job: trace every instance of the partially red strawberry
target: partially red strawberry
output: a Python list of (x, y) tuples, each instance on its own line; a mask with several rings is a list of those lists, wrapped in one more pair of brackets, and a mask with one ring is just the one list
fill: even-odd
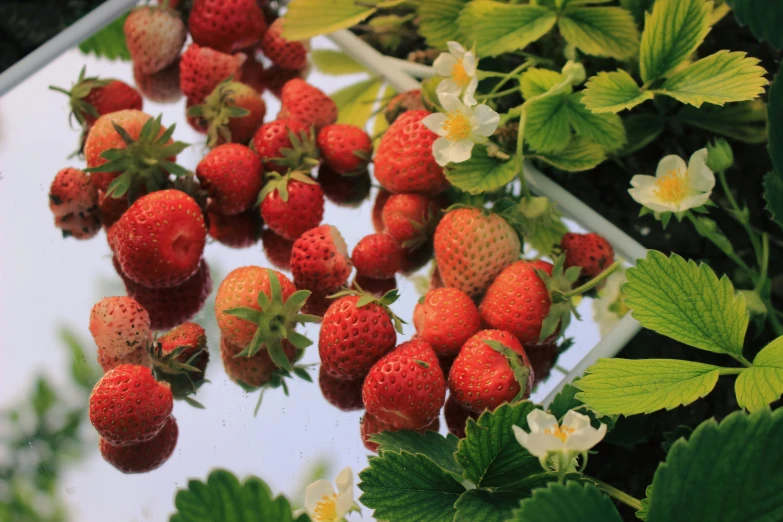
[[(230, 379), (246, 388), (253, 389), (268, 385), (280, 376), (280, 370), (271, 359), (268, 350), (262, 350), (250, 357), (240, 356), (244, 348), (231, 344), (225, 337), (221, 337), (220, 348), (221, 359), (225, 370)], [(282, 344), (285, 356), (292, 365), (296, 359), (296, 348), (288, 342), (284, 340)]]
[(372, 221), (375, 232), (385, 232), (385, 226), (382, 217), (382, 213), (386, 203), (392, 195), (392, 193), (382, 188), (376, 194), (372, 209)]
[(190, 11), (188, 26), (194, 42), (198, 44), (223, 52), (229, 53), (238, 51), (251, 46), (259, 41), (266, 30), (266, 23), (263, 12), (256, 0), (195, 0)]
[(286, 119), (299, 121), (307, 127), (312, 127), (317, 131), (337, 121), (338, 109), (334, 101), (320, 90), (301, 79), (294, 78), (284, 85), (281, 94), (282, 107), (278, 115), (278, 119)]
[(227, 215), (208, 207), (207, 218), (209, 225), (208, 232), (210, 236), (218, 242), (228, 247), (238, 249), (247, 248), (254, 245), (258, 242), (262, 223), (258, 212), (251, 210), (239, 214)]
[(296, 287), (322, 293), (333, 292), (344, 286), (351, 272), (352, 266), (347, 250), (347, 246), (342, 236), (336, 228), (330, 225), (323, 225), (304, 232), (293, 244), (291, 259), (291, 269)]
[(260, 126), (253, 137), (252, 146), (262, 159), (265, 171), (272, 171), (282, 173), (301, 168), (308, 170), (317, 164), (317, 153), (310, 129), (301, 122), (293, 120), (278, 119)]
[(101, 437), (114, 446), (127, 446), (148, 441), (155, 437), (167, 421), (173, 409), (173, 398), (169, 385), (155, 380), (150, 369), (138, 365), (125, 364), (110, 370), (96, 384), (89, 398), (89, 419)]
[(138, 68), (134, 67), (134, 79), (137, 89), (149, 100), (158, 103), (166, 104), (178, 102), (182, 97), (182, 91), (180, 87), (180, 60), (178, 59), (171, 64), (157, 72), (148, 74), (141, 72)]
[(319, 371), (319, 386), (326, 401), (335, 407), (343, 411), (354, 411), (363, 409), (362, 394), (362, 380), (348, 380), (335, 377), (322, 365)]
[(343, 207), (354, 208), (358, 207), (369, 197), (371, 186), (371, 180), (369, 172), (365, 171), (351, 176), (344, 176), (337, 173), (324, 164), (320, 164), (318, 171), (318, 182), (326, 198), (336, 205)]
[(449, 394), (444, 407), (444, 415), (447, 427), (450, 433), (461, 439), (466, 437), (466, 425), (469, 418), (477, 419), (479, 415), (464, 407), (460, 403), (455, 394)]
[(432, 144), (438, 136), (425, 127), (420, 121), (431, 113), (425, 110), (412, 110), (404, 113), (389, 127), (382, 137), (374, 158), (376, 180), (386, 189), (393, 193), (409, 192), (430, 195), (438, 194), (450, 186), (443, 174), (443, 168), (436, 163), (432, 151)]
[(282, 35), (283, 23), (283, 19), (278, 19), (269, 26), (261, 41), (261, 48), (265, 56), (274, 64), (285, 69), (303, 69), (307, 64), (307, 57), (308, 45), (304, 42), (286, 40)]
[(391, 235), (384, 233), (375, 233), (366, 236), (360, 240), (354, 248), (351, 258), (352, 263), (357, 268), (357, 273), (367, 278), (380, 279), (392, 279), (396, 273), (402, 269), (404, 260), (405, 252)]
[(180, 86), (184, 95), (195, 104), (201, 103), (220, 83), (231, 77), (238, 82), (241, 78), (240, 68), (245, 58), (245, 54), (227, 54), (193, 43), (186, 50), (182, 55), (180, 66)]
[(294, 171), (284, 176), (280, 176), (274, 173), (270, 175), (265, 186), (258, 196), (260, 204), (260, 213), (267, 226), (276, 233), (290, 240), (295, 240), (307, 231), (319, 225), (323, 216), (325, 202), (323, 192), (318, 184), (308, 176), (300, 172)]
[(332, 375), (345, 379), (361, 379), (377, 361), (396, 346), (397, 332), (402, 330), (400, 320), (389, 310), (389, 305), (396, 301), (398, 295), (396, 291), (391, 291), (380, 298), (362, 292), (345, 291), (338, 294), (339, 299), (333, 302), (325, 314), (321, 325), (319, 339), (319, 353), (322, 364)]
[(401, 93), (397, 95), (389, 101), (384, 110), (383, 114), (389, 124), (391, 124), (403, 113), (410, 110), (421, 110), (426, 109), (422, 100), (421, 90), (417, 89)]
[(215, 210), (228, 215), (238, 214), (253, 208), (263, 184), (263, 175), (261, 161), (257, 154), (248, 147), (237, 143), (228, 143), (216, 147), (205, 156), (198, 164), (196, 170), (196, 176), (213, 201)]
[(383, 207), (381, 217), (386, 232), (402, 245), (408, 248), (415, 248), (426, 242), (433, 233), (440, 217), (440, 209), (438, 203), (426, 195), (403, 193), (391, 195)]
[(62, 231), (64, 236), (73, 236), (79, 238), (86, 238), (93, 237), (100, 228), (101, 216), (98, 204), (98, 191), (88, 175), (80, 170), (73, 168), (65, 168), (57, 173), (49, 189), (49, 207), (55, 217), (55, 223)]
[(180, 16), (172, 10), (149, 6), (143, 6), (135, 9), (128, 15), (124, 24), (125, 40), (135, 68), (144, 74), (150, 74), (162, 70), (176, 60), (186, 40), (187, 32), (185, 25)]
[(418, 337), (430, 344), (439, 356), (455, 356), (467, 340), (479, 331), (481, 324), (478, 308), (467, 294), (455, 288), (430, 289), (419, 301), (415, 307), (413, 314), (413, 320)]
[(137, 301), (130, 297), (118, 296), (104, 298), (95, 304), (90, 312), (89, 328), (98, 349), (105, 357), (118, 358), (137, 352), (141, 353), (146, 351), (151, 339), (151, 328), (150, 317), (146, 309)]
[(294, 241), (290, 240), (279, 235), (270, 229), (265, 229), (262, 233), (261, 237), (264, 253), (272, 265), (281, 270), (290, 271), (290, 262)]
[(208, 138), (207, 146), (211, 147), (223, 143), (237, 143), (248, 144), (262, 123), (266, 113), (266, 105), (260, 94), (246, 84), (235, 81), (224, 81), (219, 84), (205, 100), (203, 104), (190, 107), (187, 112), (189, 117), (196, 117), (202, 120), (198, 126), (206, 126)]
[(528, 397), (532, 388), (534, 378), (533, 371), (525, 351), (517, 339), (509, 332), (498, 330), (482, 330), (468, 340), (460, 351), (451, 368), (449, 376), (449, 388), (462, 406), (476, 413), (480, 413), (487, 409), (492, 411), (504, 402), (515, 402)]
[(317, 144), (326, 165), (336, 172), (343, 175), (354, 175), (362, 172), (367, 167), (372, 153), (372, 141), (367, 133), (361, 128), (354, 125), (336, 123), (324, 126), (317, 134)]
[[(366, 449), (373, 452), (378, 452), (379, 444), (371, 440), (373, 436), (383, 432), (392, 431), (399, 431), (399, 429), (387, 423), (382, 422), (372, 415), (365, 413), (360, 422), (360, 432), (362, 441)], [(414, 429), (414, 431), (424, 434), (429, 431), (438, 432), (440, 425), (439, 418), (436, 417), (427, 425), (423, 427)]]
[(115, 254), (123, 272), (132, 280), (142, 285), (155, 288), (172, 287), (183, 283), (198, 271), (206, 240), (206, 230), (202, 212), (195, 200), (183, 192), (176, 190), (162, 190), (141, 197), (125, 212), (117, 223), (109, 230), (110, 242), (115, 248)]
[(50, 89), (66, 94), (70, 99), (71, 117), (75, 118), (81, 126), (90, 127), (100, 116), (121, 110), (130, 109), (142, 110), (143, 101), (138, 91), (132, 87), (121, 81), (113, 79), (100, 79), (96, 77), (85, 77), (86, 68), (82, 68), (78, 80), (72, 87), (70, 91), (50, 85)]
[(378, 420), (399, 429), (416, 429), (427, 425), (437, 417), (445, 401), (446, 383), (435, 353), (430, 345), (423, 341), (415, 339), (401, 344), (378, 361), (369, 371), (363, 385), (363, 400), (368, 414), (375, 416)]
[(440, 275), (447, 286), (457, 288), (472, 297), (483, 293), (494, 279), (506, 266), (519, 259), (521, 252), (521, 246), (517, 233), (501, 216), (474, 208), (459, 208), (446, 213), (436, 228), (434, 239), (434, 252)]
[(170, 416), (157, 434), (148, 441), (128, 446), (114, 446), (104, 439), (100, 439), (99, 446), (102, 457), (115, 468), (125, 474), (147, 473), (159, 468), (171, 457), (177, 444), (178, 436), (178, 426), (174, 417)]
[(576, 267), (581, 267), (580, 278), (589, 279), (596, 277), (614, 262), (614, 250), (605, 238), (595, 233), (584, 234), (566, 233), (561, 240), (560, 246), (565, 252), (565, 268)]

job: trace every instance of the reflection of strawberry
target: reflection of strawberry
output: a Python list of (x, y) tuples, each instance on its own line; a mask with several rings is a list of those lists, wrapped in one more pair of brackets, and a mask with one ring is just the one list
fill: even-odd
[(551, 342), (539, 345), (529, 345), (524, 348), (529, 358), (534, 374), (534, 386), (548, 378), (553, 367), (558, 358), (559, 348), (555, 342)]
[[(377, 452), (379, 445), (371, 440), (371, 437), (379, 433), (387, 431), (398, 431), (398, 429), (391, 425), (378, 420), (375, 416), (365, 413), (360, 422), (360, 432), (363, 443), (366, 449), (373, 452)], [(440, 425), (439, 418), (435, 417), (428, 425), (414, 430), (419, 433), (425, 433), (428, 431), (438, 432)]]
[(317, 144), (326, 165), (336, 172), (343, 175), (351, 175), (359, 173), (366, 168), (372, 153), (372, 141), (366, 132), (361, 128), (354, 125), (344, 124), (333, 124), (324, 126), (317, 134)]
[(362, 394), (361, 396), (362, 380), (348, 380), (336, 378), (330, 374), (324, 366), (321, 366), (319, 373), (319, 386), (324, 397), (330, 404), (343, 411), (353, 411), (363, 409)]
[(402, 269), (405, 253), (401, 246), (389, 235), (385, 233), (374, 233), (366, 236), (360, 240), (354, 248), (351, 258), (353, 264), (356, 268), (358, 273), (367, 278), (382, 279), (394, 278), (395, 273)]
[(371, 187), (371, 181), (369, 172), (365, 171), (352, 176), (343, 176), (335, 172), (324, 164), (321, 164), (318, 170), (318, 182), (326, 198), (336, 205), (344, 207), (353, 208), (359, 207), (369, 196)]
[(260, 216), (253, 209), (239, 214), (230, 215), (226, 215), (209, 208), (207, 214), (209, 225), (208, 231), (210, 236), (218, 242), (231, 248), (241, 249), (249, 247), (257, 243), (261, 226)]
[(457, 395), (450, 394), (445, 404), (444, 411), (444, 415), (449, 432), (459, 438), (465, 438), (466, 434), (466, 425), (469, 418), (477, 419), (479, 415), (462, 406), (457, 399)]
[(179, 58), (174, 63), (155, 73), (147, 74), (141, 72), (138, 68), (134, 68), (134, 79), (137, 89), (149, 100), (158, 103), (177, 103), (182, 97), (182, 92), (180, 86), (180, 77)]
[(414, 309), (413, 320), (417, 332), (417, 336), (431, 344), (436, 353), (440, 356), (451, 356), (456, 355), (467, 340), (479, 331), (481, 325), (481, 321), (477, 307), (468, 295), (454, 288), (442, 288), (429, 291), (418, 303)]
[[(286, 119), (299, 121), (307, 127), (314, 127), (316, 131), (336, 122), (338, 114), (338, 110), (334, 101), (320, 90), (301, 79), (295, 78), (284, 85), (281, 94), (281, 100), (282, 106), (278, 115), (278, 119)], [(340, 165), (344, 162), (335, 162)], [(336, 152), (328, 149), (329, 152)]]
[(63, 235), (86, 239), (95, 235), (100, 228), (101, 217), (98, 205), (98, 191), (88, 175), (80, 170), (73, 168), (67, 168), (58, 172), (51, 184), (49, 191), (49, 207), (55, 217), (56, 226), (62, 229)]
[(424, 243), (433, 233), (439, 217), (439, 209), (437, 203), (427, 196), (416, 194), (394, 194), (387, 201), (382, 210), (382, 219), (385, 230), (402, 245), (409, 248), (414, 248)]
[(261, 48), (265, 56), (277, 66), (287, 69), (303, 69), (307, 64), (307, 47), (304, 42), (286, 40), (282, 35), (283, 23), (283, 19), (278, 19), (269, 26), (261, 41)]
[(352, 266), (344, 239), (335, 227), (328, 225), (324, 225), (306, 231), (294, 242), (291, 258), (291, 268), (295, 284), (299, 288), (324, 293), (335, 291), (345, 284), (350, 274)]
[[(243, 384), (251, 388), (259, 388), (269, 383), (275, 376), (279, 370), (270, 357), (268, 351), (262, 350), (250, 357), (238, 356), (242, 351), (242, 347), (231, 344), (225, 337), (221, 337), (220, 350), (221, 357), (226, 373), (232, 381)], [(283, 347), (286, 358), (293, 364), (296, 357), (296, 349), (289, 342), (283, 341)]]
[(389, 124), (392, 124), (400, 115), (409, 110), (419, 110), (426, 109), (422, 101), (421, 90), (418, 89), (401, 93), (397, 95), (389, 101), (383, 112), (383, 114)]
[(262, 233), (261, 238), (265, 255), (270, 262), (278, 269), (289, 271), (290, 267), (291, 252), (293, 247), (294, 241), (290, 240), (279, 235), (270, 229), (265, 229)]
[(248, 47), (258, 42), (266, 29), (266, 22), (263, 13), (256, 0), (194, 0), (189, 16), (188, 25), (193, 41), (200, 45), (228, 53), (238, 51)]
[(265, 88), (277, 98), (280, 99), (283, 86), (289, 81), (296, 78), (306, 79), (309, 73), (309, 67), (306, 66), (299, 69), (287, 69), (273, 64), (273, 66), (265, 70), (263, 79)]
[(390, 192), (382, 188), (377, 192), (372, 209), (372, 221), (375, 231), (379, 233), (385, 231), (385, 226), (382, 217), (382, 213), (386, 203), (392, 195)]
[(227, 54), (193, 43), (186, 50), (182, 55), (180, 66), (180, 86), (184, 95), (194, 103), (200, 103), (223, 81), (231, 77), (235, 80), (240, 81), (240, 68), (245, 58), (244, 54)]
[(576, 266), (581, 268), (580, 276), (586, 279), (594, 278), (611, 265), (614, 261), (614, 252), (612, 247), (604, 237), (594, 233), (584, 234), (566, 233), (561, 240), (561, 247), (565, 252), (565, 269)]
[(257, 154), (248, 147), (237, 143), (229, 143), (218, 146), (209, 152), (198, 164), (196, 170), (196, 175), (209, 196), (213, 201), (214, 208), (221, 213), (231, 215), (241, 213), (253, 207), (263, 184), (263, 177), (261, 161)]
[(148, 6), (143, 6), (135, 9), (128, 15), (124, 24), (125, 41), (129, 52), (134, 63), (134, 67), (144, 74), (150, 74), (161, 70), (175, 61), (179, 55), (187, 36), (185, 25), (179, 15), (171, 10)]
[(290, 240), (295, 240), (308, 230), (318, 226), (322, 219), (324, 208), (324, 195), (319, 185), (306, 175), (299, 172), (293, 172), (283, 177), (271, 173), (264, 188), (260, 193), (258, 199), (260, 203), (260, 213), (266, 225), (276, 233)]
[(152, 362), (146, 349), (140, 347), (123, 356), (113, 356), (106, 350), (98, 349), (97, 358), (99, 365), (105, 373), (121, 365), (127, 364), (143, 366), (143, 367), (152, 368)]
[(174, 417), (170, 416), (160, 430), (151, 440), (128, 446), (113, 446), (104, 439), (100, 440), (99, 446), (102, 457), (110, 464), (118, 470), (126, 474), (145, 473), (155, 470), (164, 464), (172, 455), (178, 439), (178, 426)]
[(357, 273), (351, 286), (352, 289), (361, 290), (374, 295), (379, 298), (391, 291), (397, 289), (397, 282), (394, 277), (387, 279), (375, 279), (365, 277)]

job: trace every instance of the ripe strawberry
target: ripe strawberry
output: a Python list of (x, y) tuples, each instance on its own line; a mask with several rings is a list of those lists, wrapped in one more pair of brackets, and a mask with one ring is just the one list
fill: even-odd
[(163, 190), (146, 195), (136, 201), (110, 230), (110, 244), (114, 245), (117, 259), (124, 273), (134, 282), (153, 288), (162, 288), (175, 286), (184, 282), (198, 271), (206, 240), (206, 230), (202, 212), (195, 200), (183, 192), (176, 190)]
[(422, 102), (421, 89), (400, 93), (391, 99), (384, 109), (383, 114), (389, 124), (391, 124), (403, 113), (410, 110), (421, 110), (425, 109), (424, 103)]
[(193, 43), (183, 52), (180, 64), (180, 86), (184, 95), (195, 104), (199, 104), (222, 82), (231, 77), (238, 82), (241, 78), (240, 68), (246, 56), (240, 53), (234, 54), (227, 54)]
[(263, 12), (256, 0), (195, 0), (191, 9), (188, 22), (189, 29), (194, 42), (200, 45), (212, 48), (219, 51), (229, 53), (238, 51), (251, 46), (258, 42), (266, 30), (266, 23)]
[[(514, 402), (528, 397), (532, 388), (534, 378), (533, 371), (525, 351), (517, 339), (509, 332), (498, 330), (482, 330), (468, 340), (463, 346), (453, 364), (449, 376), (449, 388), (462, 406), (476, 413), (480, 413), (487, 409), (491, 411), (504, 402)], [(486, 341), (495, 342), (491, 347)]]
[(450, 393), (444, 408), (444, 415), (447, 426), (450, 433), (461, 439), (466, 437), (466, 425), (469, 418), (478, 419), (479, 415), (464, 407), (460, 403), (455, 394)]
[(173, 353), (179, 349), (176, 361), (197, 368), (198, 372), (190, 373), (190, 378), (194, 381), (202, 381), (209, 359), (209, 353), (207, 349), (207, 338), (204, 328), (194, 322), (184, 322), (157, 339), (163, 356)]
[(238, 214), (226, 215), (209, 207), (207, 215), (207, 220), (209, 224), (208, 232), (210, 236), (218, 242), (228, 247), (238, 249), (247, 248), (256, 244), (259, 238), (262, 223), (259, 215), (255, 210), (251, 210)]
[(137, 351), (145, 352), (151, 339), (150, 317), (147, 311), (141, 304), (131, 297), (115, 296), (104, 298), (95, 304), (90, 312), (89, 328), (99, 350), (111, 357), (121, 357)]
[(432, 235), (438, 222), (440, 209), (438, 204), (429, 197), (419, 194), (402, 193), (391, 195), (383, 207), (381, 217), (385, 231), (404, 247), (413, 248), (420, 246)]
[(137, 89), (149, 100), (158, 103), (166, 104), (178, 102), (182, 97), (182, 91), (180, 87), (180, 60), (176, 59), (173, 63), (157, 72), (148, 74), (141, 72), (138, 68), (134, 67), (134, 79)]
[[(391, 425), (380, 421), (375, 416), (365, 413), (360, 422), (360, 432), (362, 441), (366, 449), (373, 452), (377, 452), (379, 445), (371, 440), (373, 436), (385, 431), (398, 431), (398, 429)], [(438, 432), (440, 425), (439, 418), (436, 417), (427, 425), (423, 427), (414, 429), (414, 431), (424, 434), (429, 431)]]
[(566, 233), (561, 240), (561, 247), (565, 252), (565, 269), (576, 266), (581, 268), (580, 277), (587, 279), (596, 277), (614, 262), (614, 252), (612, 247), (604, 237), (594, 233), (584, 234)]
[(135, 68), (144, 74), (150, 74), (161, 70), (174, 62), (178, 57), (186, 39), (187, 31), (184, 23), (178, 14), (171, 10), (148, 6), (144, 6), (134, 9), (128, 16), (124, 24), (125, 40)]
[(367, 199), (370, 193), (371, 183), (369, 172), (364, 171), (352, 176), (343, 176), (337, 173), (324, 164), (320, 164), (318, 171), (318, 182), (326, 198), (337, 206), (352, 208), (357, 208)]
[(441, 288), (428, 291), (415, 307), (413, 315), (413, 320), (418, 337), (430, 344), (439, 356), (451, 356), (456, 355), (467, 340), (479, 331), (481, 324), (481, 320), (478, 309), (469, 296), (460, 290), (453, 288)]
[(252, 146), (262, 159), (265, 171), (271, 171), (283, 173), (303, 167), (308, 170), (317, 164), (317, 152), (309, 128), (298, 121), (278, 119), (271, 122), (261, 125), (256, 132), (252, 140)]
[(382, 137), (374, 159), (376, 180), (387, 190), (394, 193), (408, 192), (432, 195), (440, 193), (449, 186), (442, 169), (435, 161), (432, 151), (432, 144), (438, 136), (422, 125), (421, 120), (431, 113), (424, 110), (406, 111), (389, 127)]
[(392, 194), (381, 187), (377, 193), (373, 204), (372, 213), (372, 221), (375, 232), (385, 232), (385, 226), (382, 219), (382, 211)]
[(370, 370), (363, 384), (363, 400), (368, 414), (375, 416), (378, 420), (399, 429), (414, 429), (423, 427), (432, 422), (438, 415), (445, 402), (446, 383), (435, 353), (429, 344), (423, 341), (415, 339), (401, 344), (378, 361)]
[(247, 146), (235, 143), (229, 143), (218, 146), (207, 154), (198, 164), (196, 170), (196, 176), (213, 201), (214, 209), (224, 214), (232, 215), (241, 213), (253, 207), (263, 184), (263, 177), (261, 159)]
[(285, 238), (279, 235), (270, 229), (265, 229), (261, 235), (262, 244), (266, 257), (274, 266), (280, 270), (290, 271), (290, 262), (294, 241)]
[(362, 380), (349, 380), (337, 378), (331, 375), (325, 366), (321, 365), (319, 372), (319, 386), (324, 397), (328, 403), (341, 410), (346, 412), (360, 410), (364, 407), (361, 394), (362, 384)]
[(338, 111), (337, 107), (333, 100), (317, 88), (298, 78), (294, 78), (284, 85), (281, 92), (281, 100), (282, 106), (277, 119), (288, 119), (300, 121), (307, 127), (314, 127), (316, 131), (337, 121)]
[(102, 457), (115, 468), (125, 474), (147, 473), (161, 467), (171, 456), (176, 446), (178, 438), (178, 426), (174, 417), (170, 416), (160, 430), (151, 440), (128, 446), (113, 446), (104, 439), (100, 439), (99, 446)]
[(360, 173), (367, 167), (372, 153), (372, 141), (367, 133), (362, 129), (354, 125), (336, 123), (324, 126), (317, 134), (317, 144), (326, 165), (336, 172), (343, 175), (352, 175)]
[(283, 23), (283, 19), (278, 19), (269, 26), (261, 41), (261, 48), (265, 56), (274, 64), (285, 69), (303, 69), (307, 64), (307, 56), (308, 46), (305, 42), (285, 40), (282, 35)]
[(292, 250), (291, 267), (295, 285), (299, 288), (324, 293), (335, 291), (345, 284), (351, 272), (352, 266), (344, 239), (335, 227), (328, 225), (323, 225), (304, 232), (294, 243)]
[(201, 118), (199, 126), (206, 126), (208, 138), (207, 146), (211, 147), (223, 143), (249, 143), (262, 123), (266, 113), (266, 105), (258, 92), (243, 83), (235, 81), (224, 81), (219, 84), (205, 100), (202, 105), (191, 106), (187, 112), (189, 117)]
[(100, 116), (121, 110), (130, 109), (142, 110), (143, 100), (136, 89), (119, 80), (109, 79), (103, 80), (96, 77), (85, 77), (86, 68), (82, 68), (78, 80), (72, 87), (70, 91), (50, 85), (51, 89), (69, 96), (71, 112), (69, 116), (76, 119), (81, 126), (90, 127)]
[(460, 208), (446, 213), (436, 228), (434, 239), (434, 249), (436, 261), (442, 278), (446, 285), (460, 290), (472, 297), (484, 292), (493, 280), (506, 266), (519, 259), (521, 248), (519, 239), (515, 231), (503, 218), (496, 214), (486, 214), (483, 210), (472, 208)]
[[(221, 337), (220, 350), (221, 357), (226, 373), (231, 380), (248, 388), (259, 388), (269, 384), (280, 376), (280, 370), (271, 359), (268, 350), (262, 350), (250, 357), (238, 356), (243, 351), (242, 347), (231, 344), (225, 337)], [(282, 345), (286, 357), (292, 364), (296, 359), (296, 348), (288, 342), (284, 340)]]
[(358, 273), (367, 278), (382, 279), (394, 278), (395, 273), (402, 269), (405, 253), (401, 246), (397, 243), (393, 237), (385, 233), (375, 233), (366, 236), (360, 240), (354, 248), (351, 258), (353, 264), (356, 268)]
[(170, 416), (173, 408), (173, 399), (169, 385), (155, 380), (150, 369), (140, 366), (126, 364), (117, 367), (106, 373), (95, 386), (89, 398), (89, 419), (101, 437), (114, 446), (127, 446), (148, 441), (157, 435)]
[(300, 172), (295, 171), (283, 176), (271, 173), (265, 186), (258, 196), (260, 204), (260, 214), (267, 226), (276, 233), (290, 240), (295, 240), (305, 232), (319, 225), (323, 216), (324, 206), (324, 195), (319, 185), (308, 176)]
[[(91, 237), (99, 230), (101, 221), (98, 205), (98, 191), (88, 175), (80, 170), (73, 168), (65, 168), (57, 173), (50, 187), (49, 194), (49, 207), (56, 219), (57, 226), (61, 227), (64, 234), (72, 234), (76, 223), (88, 225), (84, 235)], [(97, 226), (89, 224), (96, 221)]]

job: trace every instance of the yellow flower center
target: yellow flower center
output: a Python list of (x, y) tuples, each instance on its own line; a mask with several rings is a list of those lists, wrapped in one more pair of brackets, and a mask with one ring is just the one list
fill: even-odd
[(569, 436), (571, 434), (575, 431), (574, 429), (566, 426), (554, 426), (556, 427), (545, 429), (543, 433), (555, 436), (563, 443), (565, 443)]
[(451, 73), (453, 81), (462, 87), (467, 86), (471, 78), (466, 71), (461, 58), (453, 65)]
[(334, 494), (332, 495), (325, 496), (315, 505), (314, 513), (316, 522), (338, 522), (336, 501), (338, 495)]
[(688, 194), (688, 174), (686, 170), (682, 175), (676, 170), (670, 170), (656, 181), (655, 195), (664, 201), (672, 203), (677, 203), (683, 200)]
[(457, 110), (454, 110), (449, 113), (446, 120), (443, 125), (443, 129), (445, 130), (447, 139), (456, 141), (468, 138), (471, 130), (471, 126), (469, 118), (463, 113)]

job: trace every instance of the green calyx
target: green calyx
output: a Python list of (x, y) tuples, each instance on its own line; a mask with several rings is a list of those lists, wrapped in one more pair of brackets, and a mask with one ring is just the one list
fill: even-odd
[(483, 342), (493, 350), (505, 357), (509, 366), (513, 373), (514, 379), (518, 383), (520, 390), (511, 402), (515, 403), (523, 399), (527, 390), (528, 381), (531, 370), (524, 362), (519, 355), (510, 348), (499, 342), (494, 340), (484, 340)]
[(310, 127), (309, 131), (303, 131), (298, 134), (290, 130), (288, 132), (288, 136), (292, 146), (288, 148), (279, 149), (282, 157), (269, 159), (269, 161), (294, 171), (300, 170), (307, 171), (319, 165), (319, 154), (316, 144), (316, 139), (314, 127)]
[(180, 153), (190, 145), (182, 142), (175, 142), (168, 144), (176, 127), (175, 123), (161, 134), (161, 114), (157, 117), (148, 119), (142, 128), (138, 140), (134, 140), (123, 127), (113, 122), (114, 128), (126, 145), (126, 147), (106, 150), (100, 156), (108, 161), (97, 167), (85, 169), (87, 173), (102, 172), (120, 172), (119, 176), (110, 183), (106, 194), (116, 198), (128, 195), (130, 201), (136, 198), (142, 185), (150, 192), (163, 189), (167, 186), (170, 174), (178, 177), (188, 175), (188, 170), (167, 159)]
[(69, 121), (71, 124), (74, 117), (82, 127), (86, 127), (86, 114), (96, 118), (100, 116), (96, 108), (85, 100), (93, 88), (102, 87), (110, 84), (112, 80), (102, 80), (97, 77), (85, 77), (86, 67), (83, 67), (76, 82), (69, 91), (56, 86), (48, 86), (51, 90), (62, 93), (68, 96), (70, 100), (71, 113), (69, 115)]
[(289, 171), (286, 175), (281, 175), (275, 172), (269, 172), (264, 187), (260, 192), (257, 200), (256, 205), (260, 205), (267, 196), (275, 191), (279, 193), (280, 198), (284, 202), (288, 202), (288, 185), (290, 181), (295, 180), (307, 184), (316, 184), (318, 183), (302, 171)]
[(220, 137), (227, 143), (231, 142), (231, 133), (228, 125), (232, 118), (244, 117), (250, 114), (249, 110), (236, 105), (236, 95), (239, 90), (247, 88), (242, 84), (234, 81), (232, 76), (220, 83), (206, 99), (202, 105), (193, 106), (188, 109), (188, 116), (203, 118), (207, 123), (207, 146), (211, 148), (217, 145)]
[(386, 292), (381, 298), (362, 289), (355, 281), (354, 283), (355, 289), (344, 289), (332, 295), (328, 296), (331, 300), (347, 296), (358, 296), (359, 298), (356, 304), (357, 309), (372, 303), (382, 307), (391, 319), (396, 331), (402, 335), (403, 329), (402, 325), (407, 323), (400, 318), (390, 309), (390, 305), (397, 301), (399, 297), (399, 292), (396, 288)]
[(581, 319), (569, 295), (573, 285), (577, 280), (581, 271), (581, 267), (571, 267), (566, 270), (564, 269), (565, 255), (555, 257), (551, 276), (540, 269), (535, 269), (536, 273), (545, 284), (550, 296), (551, 304), (549, 313), (543, 322), (538, 342), (543, 342), (557, 331), (559, 326), (561, 336), (570, 323), (572, 314)]
[(170, 352), (163, 354), (161, 342), (154, 341), (146, 348), (152, 364), (153, 374), (156, 380), (166, 382), (170, 385), (173, 396), (177, 399), (182, 399), (193, 407), (204, 408), (199, 402), (192, 398), (202, 384), (209, 381), (204, 380), (201, 370), (195, 366), (196, 361), (201, 357), (205, 356), (206, 348), (201, 349), (190, 355), (186, 361), (181, 362), (181, 355), (191, 346), (179, 346)]
[(414, 229), (416, 235), (411, 239), (405, 241), (401, 244), (404, 248), (414, 250), (423, 245), (429, 238), (433, 236), (438, 222), (437, 218), (440, 211), (435, 208), (433, 204), (429, 204), (422, 223), (414, 219), (408, 220)]
[(285, 395), (289, 395), (287, 380), (292, 378), (297, 377), (307, 382), (313, 382), (308, 370), (313, 365), (295, 365), (291, 371), (279, 368), (274, 372), (268, 381), (258, 388), (241, 381), (236, 382), (246, 393), (252, 393), (261, 389), (254, 411), (254, 416), (256, 416), (259, 410), (263, 400), (264, 392), (268, 389), (282, 388)]
[(285, 353), (282, 340), (286, 340), (299, 350), (303, 350), (314, 343), (309, 338), (295, 331), (297, 323), (320, 322), (321, 318), (314, 315), (299, 313), (312, 292), (305, 290), (299, 290), (294, 293), (283, 303), (281, 285), (276, 275), (272, 270), (268, 270), (270, 285), (270, 297), (262, 291), (258, 294), (257, 301), (260, 311), (250, 307), (237, 307), (224, 312), (255, 324), (257, 328), (251, 343), (234, 357), (251, 357), (264, 348), (268, 351), (270, 358), (276, 366), (289, 372), (293, 372), (294, 368)]

